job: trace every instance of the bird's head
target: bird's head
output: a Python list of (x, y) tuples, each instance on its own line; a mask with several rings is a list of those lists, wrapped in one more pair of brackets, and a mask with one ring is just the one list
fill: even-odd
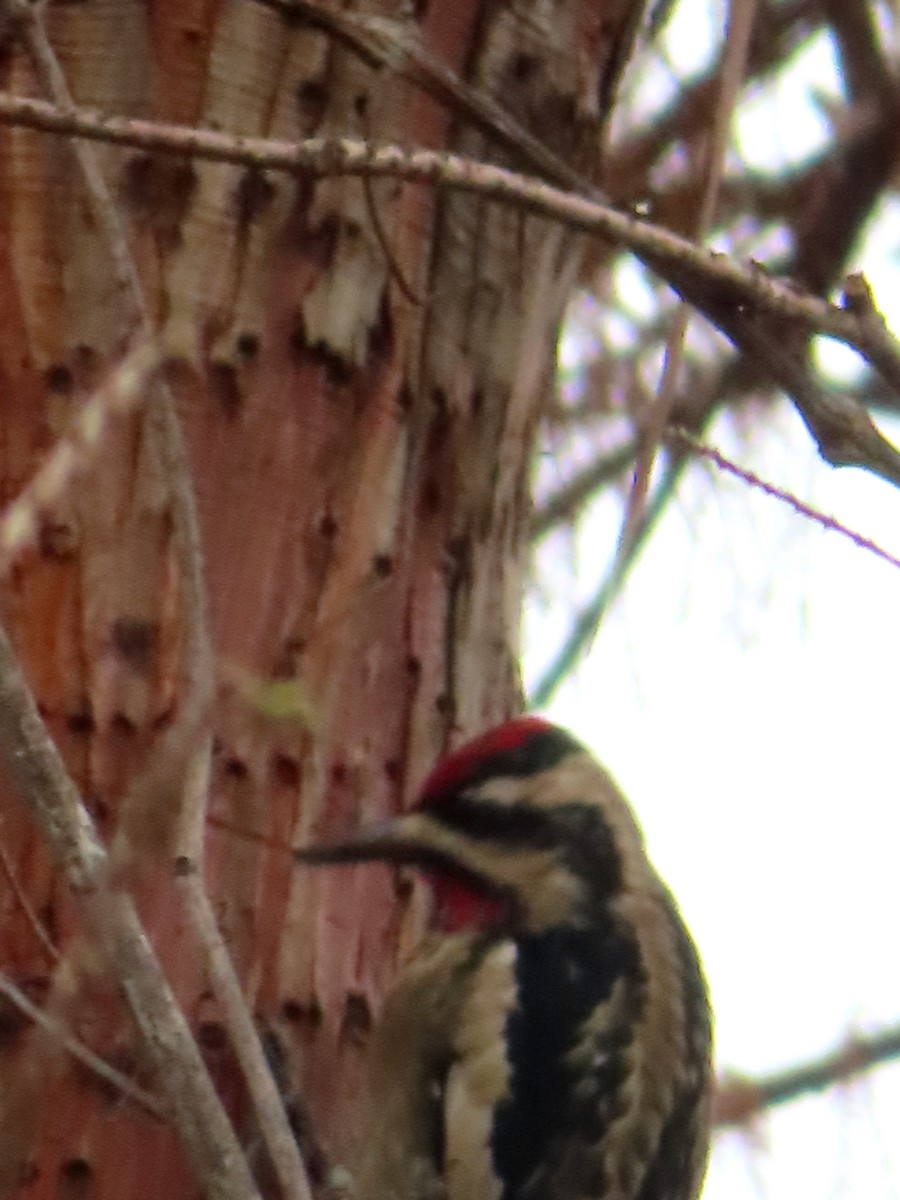
[(423, 873), (434, 895), (434, 922), (444, 932), (492, 925), (520, 932), (538, 932), (558, 925), (589, 922), (593, 909), (624, 887), (641, 881), (625, 878), (631, 870), (647, 871), (639, 832), (629, 808), (604, 770), (570, 734), (540, 718), (526, 715), (490, 730), (439, 762), (425, 781), (415, 807), (406, 814), (362, 830), (346, 840), (296, 851), (298, 860), (310, 864), (346, 864), (370, 861), (412, 865)]

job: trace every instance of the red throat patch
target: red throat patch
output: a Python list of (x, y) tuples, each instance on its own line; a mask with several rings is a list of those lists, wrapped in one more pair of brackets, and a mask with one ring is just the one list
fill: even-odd
[(425, 876), (434, 897), (433, 925), (442, 932), (453, 933), (486, 928), (498, 923), (507, 910), (507, 901), (502, 897), (486, 893), (475, 885), (446, 874), (427, 872)]

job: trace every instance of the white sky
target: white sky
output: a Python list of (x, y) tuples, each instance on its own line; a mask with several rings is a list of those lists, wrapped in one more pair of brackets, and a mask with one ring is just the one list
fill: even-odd
[[(623, 595), (604, 622), (589, 656), (547, 711), (590, 745), (623, 785), (638, 812), (654, 859), (673, 888), (704, 956), (716, 1007), (719, 1064), (755, 1075), (820, 1055), (847, 1036), (900, 1018), (900, 812), (897, 802), (900, 571), (835, 534), (820, 530), (772, 499), (697, 465), (640, 560)], [(839, 1198), (895, 1200), (900, 1194), (900, 1065), (869, 1074), (840, 1092), (796, 1102), (767, 1117), (752, 1134), (727, 1134), (715, 1150), (705, 1200)], [(760, 413), (758, 433), (739, 435), (722, 422), (708, 439), (745, 465), (900, 555), (900, 491), (853, 469), (834, 470), (819, 460), (799, 419), (786, 404), (773, 415)], [(608, 567), (621, 515), (619, 502), (607, 497), (583, 523), (574, 545), (558, 539), (543, 552), (552, 566), (553, 596), (530, 603), (526, 623), (526, 675), (532, 683), (556, 652), (576, 597), (589, 595)], [(813, 96), (836, 91), (830, 48), (822, 42), (797, 60), (797, 74), (777, 92), (778, 122), (770, 104), (751, 105), (740, 126), (742, 155), (749, 156), (767, 135), (766, 155), (792, 159), (821, 136), (822, 115)], [(897, 207), (887, 207), (859, 259), (893, 328), (900, 329)], [(685, 13), (709, 12), (708, 0), (681, 1)], [(900, 423), (884, 431), (900, 445)]]

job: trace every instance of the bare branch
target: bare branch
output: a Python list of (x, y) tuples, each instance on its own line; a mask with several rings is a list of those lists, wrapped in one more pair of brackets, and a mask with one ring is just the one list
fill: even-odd
[[(15, 665), (11, 648), (3, 635), (0, 662), (11, 710), (0, 719), (0, 741), (24, 803), (37, 819), (80, 903), (82, 916), (130, 1004), (167, 1093), (177, 1127), (204, 1189), (212, 1196), (252, 1196), (255, 1191), (249, 1168), (190, 1032), (145, 937), (133, 901), (122, 891), (108, 886), (108, 859)], [(185, 450), (171, 392), (158, 380), (156, 402), (145, 412), (145, 428), (155, 443), (171, 490), (176, 543), (185, 601), (182, 623), (182, 675), (186, 696), (176, 727), (177, 735), (194, 728), (211, 701), (214, 677), (198, 521)], [(152, 337), (152, 324), (121, 216), (91, 146), (75, 143), (73, 149), (93, 217), (105, 236), (114, 263), (116, 282), (123, 295), (123, 341), (137, 319), (146, 338)], [(23, 0), (9, 0), (9, 13), (32, 58), (40, 83), (58, 111), (74, 112), (74, 102), (43, 23), (43, 8)], [(206, 788), (194, 788), (190, 813), (182, 803), (174, 814), (202, 829)], [(199, 756), (208, 756), (208, 739), (200, 739), (197, 753), (185, 767), (185, 785), (204, 768)], [(143, 382), (146, 368), (122, 375), (128, 396)], [(57, 461), (76, 461), (74, 449), (61, 451)], [(12, 724), (12, 712), (19, 709), (19, 723)]]
[(247, 1200), (258, 1196), (248, 1167), (189, 1028), (146, 937), (131, 897), (110, 885), (107, 855), (91, 820), (42, 721), (17, 664), (5, 631), (0, 628), (0, 756), (22, 803), (40, 829), (75, 900), (86, 929), (102, 955), (112, 978), (116, 980), (138, 1025), (174, 1121), (206, 1194), (217, 1200)]
[[(113, 260), (116, 284), (123, 303), (133, 319), (144, 308), (140, 280), (129, 249), (126, 235), (115, 204), (96, 158), (89, 148), (74, 142), (72, 147), (89, 199), (92, 211), (107, 240)], [(75, 105), (57, 58), (49, 42), (43, 23), (43, 6), (28, 0), (6, 0), (6, 10), (30, 54), (43, 91), (61, 111), (75, 112)]]
[(600, 488), (620, 476), (634, 460), (637, 448), (635, 440), (630, 440), (622, 446), (584, 467), (558, 488), (535, 512), (532, 520), (531, 537), (533, 541), (539, 540), (559, 525), (571, 523), (584, 503)]
[(160, 363), (159, 354), (149, 342), (142, 342), (116, 366), (109, 380), (90, 397), (80, 409), (69, 432), (59, 440), (42, 465), (18, 495), (0, 514), (0, 578), (6, 575), (18, 554), (35, 540), (38, 534), (43, 510), (58, 501), (75, 477), (87, 469), (99, 450), (111, 419), (129, 412), (142, 402), (146, 383)]
[(168, 1120), (168, 1113), (165, 1106), (158, 1097), (142, 1088), (71, 1035), (41, 1008), (33, 1004), (28, 996), (0, 969), (0, 991), (31, 1020), (62, 1045), (71, 1055), (119, 1093), (144, 1108), (154, 1116), (162, 1120)]
[[(180, 787), (171, 790), (176, 802), (164, 807), (159, 794), (147, 795), (158, 773), (154, 762), (128, 795), (120, 831), (135, 827), (136, 809), (153, 809), (170, 823), (183, 860), (202, 872), (202, 852), (211, 738), (197, 735), (212, 702), (215, 682), (214, 659), (210, 637), (200, 529), (188, 462), (171, 392), (160, 379), (156, 381), (156, 401), (145, 413), (146, 429), (155, 442), (173, 499), (174, 532), (185, 607), (180, 623), (182, 688), (178, 719), (154, 750), (154, 758), (170, 773), (181, 773)], [(283, 1192), (289, 1200), (308, 1200), (310, 1193), (302, 1163), (231, 966), (205, 899), (190, 893), (188, 908), (208, 956), (217, 992), (228, 1014), (235, 1044)], [(147, 335), (152, 327), (138, 272), (132, 259), (124, 226), (91, 147), (75, 143), (76, 157), (98, 225), (105, 231), (121, 288), (125, 289)], [(64, 76), (45, 32), (40, 9), (24, 0), (12, 0), (11, 10), (33, 58), (41, 84), (60, 110), (70, 112), (75, 108)], [(252, 1187), (249, 1172), (226, 1117), (215, 1101), (220, 1116), (218, 1138), (231, 1160), (229, 1186)], [(201, 1167), (201, 1128), (187, 1128), (187, 1113), (178, 1126)], [(197, 1081), (197, 1098), (209, 1101), (212, 1085), (194, 1048), (201, 1074)], [(136, 848), (119, 836), (115, 851), (120, 859), (134, 853)]]
[(581, 192), (597, 194), (589, 179), (574, 169), (572, 165), (515, 119), (510, 111), (483, 89), (470, 85), (445, 63), (429, 54), (408, 23), (395, 19), (349, 12), (307, 0), (256, 0), (263, 6), (277, 11), (289, 23), (321, 31), (340, 44), (345, 45), (372, 68), (389, 71), (434, 98), (453, 114), (454, 120), (462, 120), (509, 154), (512, 162), (559, 186)]
[[(636, 253), (741, 346), (747, 331), (746, 316), (793, 323), (806, 334), (820, 332), (855, 348), (900, 393), (900, 347), (880, 320), (866, 319), (771, 277), (757, 264), (741, 265), (722, 253), (706, 250), (668, 230), (601, 203), (503, 168), (449, 153), (373, 144), (361, 139), (316, 137), (294, 142), (236, 136), (210, 130), (101, 115), (86, 109), (67, 111), (46, 102), (0, 93), (0, 121), (42, 129), (48, 132), (279, 171), (332, 175), (390, 176), (469, 191), (515, 204), (531, 213), (564, 222), (573, 229), (603, 237)], [(900, 479), (899, 456), (894, 469)]]
[[(212, 694), (214, 672), (212, 651), (208, 633), (207, 601), (203, 576), (201, 539), (188, 462), (170, 389), (159, 382), (158, 403), (149, 410), (146, 423), (163, 459), (164, 471), (172, 491), (176, 541), (186, 602), (183, 666), (189, 688), (197, 681), (204, 705)], [(154, 334), (140, 277), (131, 253), (124, 223), (92, 148), (73, 141), (73, 148), (94, 217), (104, 234), (115, 265), (117, 282), (127, 297), (134, 316), (139, 318), (146, 338)], [(58, 112), (75, 114), (76, 109), (69, 87), (43, 25), (43, 7), (25, 0), (7, 0), (9, 12), (32, 57), (41, 85)]]
[[(739, 88), (746, 70), (750, 38), (756, 12), (756, 0), (730, 0), (725, 47), (718, 83), (718, 95), (706, 141), (703, 168), (703, 189), (700, 204), (690, 233), (697, 242), (705, 242), (717, 208), (731, 124)], [(685, 340), (692, 314), (692, 307), (683, 300), (672, 321), (665, 343), (662, 369), (656, 394), (641, 428), (633, 481), (626, 503), (618, 544), (617, 557), (627, 556), (632, 536), (640, 524), (658, 451), (678, 395), (685, 354)]]
[(900, 1058), (900, 1026), (894, 1026), (867, 1037), (857, 1036), (848, 1039), (845, 1044), (829, 1054), (769, 1076), (753, 1079), (738, 1075), (725, 1073), (719, 1081), (714, 1102), (714, 1124), (720, 1128), (745, 1126), (756, 1117), (774, 1106), (792, 1101), (807, 1093), (822, 1091), (849, 1080), (877, 1065)]
[(712, 462), (716, 467), (769, 496), (786, 504), (800, 515), (813, 521), (826, 530), (837, 533), (853, 542), (859, 548), (868, 551), (896, 568), (900, 568), (900, 559), (887, 551), (870, 539), (848, 527), (834, 518), (807, 504), (794, 495), (733, 462), (713, 447), (702, 442), (684, 429), (672, 429), (667, 436), (669, 440), (687, 447), (695, 454)]
[(193, 863), (185, 861), (179, 865), (178, 884), (185, 910), (191, 922), (195, 938), (203, 949), (213, 990), (223, 1009), (227, 1028), (249, 1090), (258, 1122), (285, 1200), (311, 1200), (312, 1194), (296, 1140), (289, 1124), (286, 1111), (245, 1001), (229, 954), (221, 935), (201, 877)]
[(645, 542), (668, 505), (688, 459), (685, 453), (676, 453), (667, 467), (630, 540), (626, 553), (617, 555), (613, 565), (598, 587), (592, 599), (577, 613), (564, 643), (529, 695), (528, 705), (540, 708), (546, 706), (576, 663), (587, 650), (604, 616), (621, 591), (628, 574)]
[(0, 836), (0, 864), (15, 897), (37, 939), (51, 962), (59, 962), (60, 954), (48, 932), (46, 927), (37, 914), (17, 874), (6, 847)]

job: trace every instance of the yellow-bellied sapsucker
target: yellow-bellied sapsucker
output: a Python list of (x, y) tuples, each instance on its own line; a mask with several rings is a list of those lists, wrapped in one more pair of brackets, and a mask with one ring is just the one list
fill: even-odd
[(329, 864), (380, 860), (413, 865), (424, 873), (434, 894), (433, 932), (403, 971), (384, 1008), (373, 1042), (371, 1121), (359, 1195), (368, 1200), (694, 1200), (703, 1178), (708, 1147), (711, 1033), (707, 993), (698, 958), (672, 897), (648, 861), (631, 809), (603, 769), (568, 733), (536, 717), (523, 717), (490, 731), (439, 763), (427, 780), (415, 810), (342, 843), (298, 852), (302, 862)]

